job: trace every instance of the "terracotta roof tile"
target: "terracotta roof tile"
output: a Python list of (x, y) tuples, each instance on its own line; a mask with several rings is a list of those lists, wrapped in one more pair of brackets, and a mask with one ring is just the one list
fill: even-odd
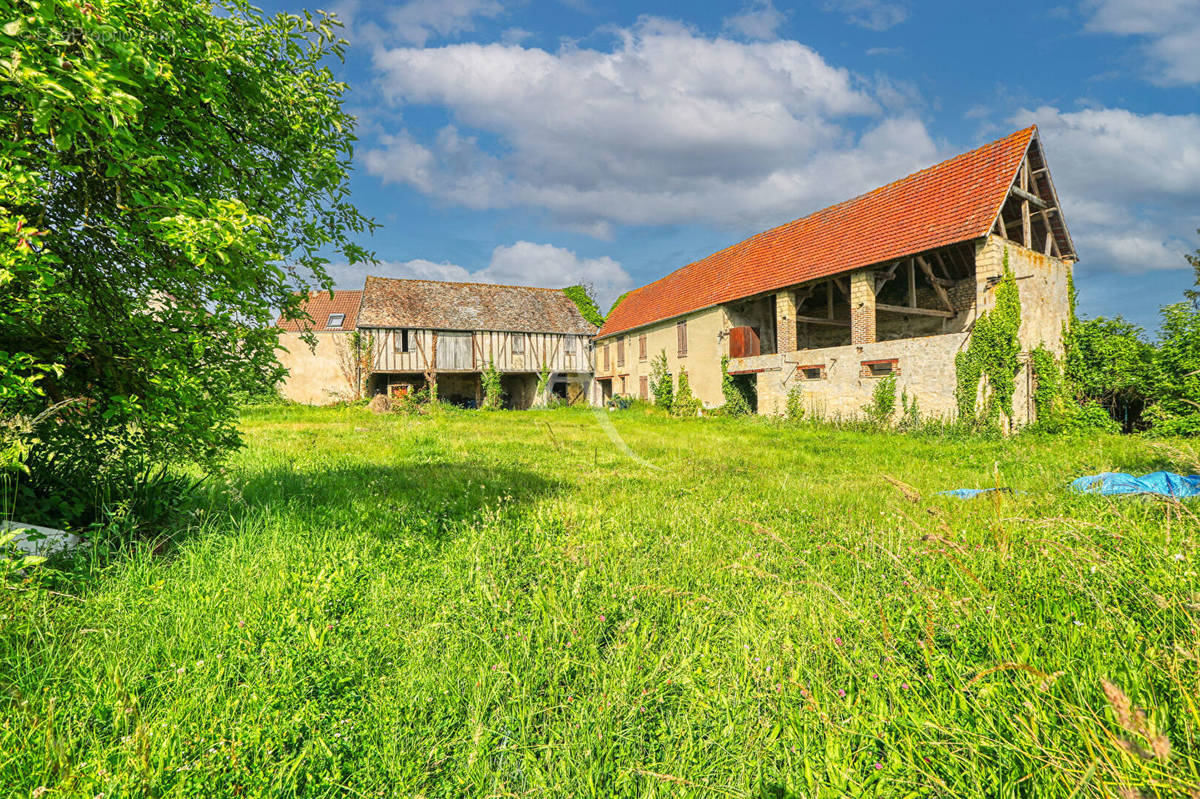
[[(286, 331), (299, 332), (303, 330), (324, 331), (355, 329), (361, 300), (363, 292), (359, 290), (338, 290), (333, 293), (332, 298), (329, 291), (311, 292), (303, 306), (313, 321), (303, 320), (286, 320), (281, 317), (275, 324)], [(335, 314), (344, 314), (342, 326), (329, 327), (330, 316)]]
[(603, 337), (726, 302), (984, 236), (990, 231), (1037, 127), (1030, 127), (860, 196), (766, 231), (682, 268), (653, 283), (631, 292), (610, 314), (599, 335)]
[(386, 278), (367, 276), (358, 323), (363, 327), (540, 332), (594, 335), (597, 329), (583, 318), (574, 302), (559, 289), (475, 283)]

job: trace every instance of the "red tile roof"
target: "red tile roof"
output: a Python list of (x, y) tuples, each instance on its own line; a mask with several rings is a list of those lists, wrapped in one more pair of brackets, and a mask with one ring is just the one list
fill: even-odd
[(860, 196), (757, 235), (682, 268), (657, 281), (631, 292), (611, 313), (597, 336), (604, 337), (726, 302), (985, 236), (992, 228), (1037, 128), (1030, 127)]
[[(275, 324), (286, 331), (299, 332), (303, 330), (322, 331), (344, 330), (350, 331), (355, 329), (362, 295), (362, 290), (337, 290), (331, 296), (329, 291), (311, 292), (303, 306), (313, 321), (303, 320), (286, 320), (281, 317)], [(343, 325), (336, 327), (328, 327), (329, 316), (335, 314), (344, 314)]]

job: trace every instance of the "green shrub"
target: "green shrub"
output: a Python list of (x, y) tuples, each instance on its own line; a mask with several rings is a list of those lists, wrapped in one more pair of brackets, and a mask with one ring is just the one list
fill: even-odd
[(869, 420), (876, 425), (885, 426), (890, 426), (896, 407), (896, 378), (894, 374), (890, 374), (885, 377), (879, 379), (872, 392), (872, 401), (864, 410)]
[(700, 413), (702, 406), (701, 401), (693, 395), (686, 369), (681, 365), (677, 389), (675, 393), (671, 408), (672, 415), (683, 418), (695, 417)]
[(723, 411), (724, 415), (733, 416), (743, 416), (755, 412), (750, 400), (728, 371), (729, 356), (723, 355), (721, 360), (722, 380), (722, 390), (725, 400)]
[(785, 408), (785, 421), (796, 423), (803, 420), (805, 416), (805, 411), (803, 403), (803, 388), (799, 385), (794, 385), (787, 393)]
[(493, 360), (489, 359), (488, 365), (481, 377), (483, 396), (482, 408), (486, 410), (497, 410), (501, 408), (503, 403), (503, 393), (501, 379), (501, 374), (494, 364)]
[(673, 379), (668, 367), (666, 352), (662, 350), (659, 355), (655, 356), (651, 363), (650, 387), (653, 397), (653, 401), (656, 406), (670, 412), (674, 401), (674, 394)]

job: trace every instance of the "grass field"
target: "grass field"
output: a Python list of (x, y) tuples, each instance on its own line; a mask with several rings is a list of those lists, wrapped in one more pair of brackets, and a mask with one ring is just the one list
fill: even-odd
[[(1069, 478), (1102, 470), (1197, 469), (1180, 451), (1135, 438), (956, 440), (785, 426), (767, 419), (675, 420), (639, 410), (602, 414), (636, 457), (616, 445), (594, 414), (584, 410), (375, 416), (361, 409), (282, 409), (246, 413), (247, 448), (235, 456), (171, 544), (94, 557), (46, 588), (0, 591), (0, 796), (989, 796), (1183, 796), (1199, 785), (1197, 520), (1191, 507), (1161, 501), (1070, 496)], [(935, 496), (940, 489), (1000, 485), (1017, 493), (967, 501)]]

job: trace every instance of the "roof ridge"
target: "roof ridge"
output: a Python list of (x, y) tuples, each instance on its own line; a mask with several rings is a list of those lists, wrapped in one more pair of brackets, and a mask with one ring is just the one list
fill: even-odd
[(463, 286), (484, 286), (498, 288), (509, 288), (553, 292), (561, 292), (564, 288), (554, 288), (539, 286), (531, 286), (512, 284), (491, 283), (480, 281), (451, 281), (422, 278), (400, 278), (375, 275), (367, 275), (366, 279), (386, 280), (400, 282), (419, 282)]

